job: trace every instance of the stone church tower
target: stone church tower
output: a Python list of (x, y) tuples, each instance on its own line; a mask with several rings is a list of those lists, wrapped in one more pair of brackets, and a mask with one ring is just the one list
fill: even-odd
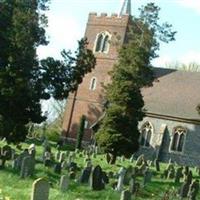
[(63, 125), (63, 136), (68, 138), (75, 139), (81, 116), (84, 115), (86, 116), (85, 130), (84, 140), (90, 140), (92, 135), (92, 131), (90, 128), (91, 125), (98, 120), (102, 113), (103, 95), (103, 89), (102, 84), (107, 84), (109, 81), (109, 77), (108, 73), (112, 68), (114, 64), (117, 60), (117, 50), (126, 40), (126, 35), (130, 17), (131, 15), (131, 0), (125, 0), (122, 7), (120, 14), (113, 14), (108, 17), (106, 13), (102, 13), (98, 17), (96, 13), (90, 13), (89, 16), (86, 28), (85, 36), (89, 41), (88, 48), (92, 50), (96, 58), (96, 65), (92, 72), (86, 75), (76, 92), (69, 95), (66, 106)]

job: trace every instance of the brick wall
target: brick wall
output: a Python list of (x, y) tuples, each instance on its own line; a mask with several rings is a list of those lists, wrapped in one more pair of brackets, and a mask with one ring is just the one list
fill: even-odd
[[(80, 118), (83, 114), (86, 116), (88, 122), (88, 126), (85, 130), (84, 140), (90, 140), (92, 132), (89, 128), (102, 114), (102, 100), (104, 95), (103, 92), (102, 84), (106, 84), (109, 82), (109, 78), (108, 73), (112, 68), (114, 64), (117, 60), (117, 51), (119, 47), (124, 43), (126, 35), (128, 22), (129, 22), (129, 15), (118, 17), (115, 13), (108, 17), (106, 13), (102, 13), (99, 17), (96, 13), (90, 13), (89, 15), (88, 22), (86, 28), (85, 35), (87, 38), (89, 43), (87, 47), (94, 51), (94, 46), (96, 39), (97, 34), (105, 31), (111, 34), (111, 39), (109, 51), (108, 53), (94, 53), (97, 60), (95, 68), (92, 72), (86, 75), (82, 83), (79, 87), (76, 93), (70, 94), (67, 102), (66, 107), (63, 125), (63, 135), (70, 138), (76, 138), (76, 134), (78, 126), (79, 126)], [(96, 77), (96, 90), (90, 90), (90, 82), (93, 77)]]

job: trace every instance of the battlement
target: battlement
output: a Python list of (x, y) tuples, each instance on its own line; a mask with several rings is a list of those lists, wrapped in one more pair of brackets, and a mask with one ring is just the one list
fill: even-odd
[(125, 15), (119, 16), (118, 14), (114, 13), (109, 16), (107, 13), (102, 13), (99, 15), (95, 12), (91, 12), (93, 13), (89, 13), (88, 24), (91, 25), (101, 25), (118, 26), (127, 26), (128, 21), (129, 19), (129, 15)]

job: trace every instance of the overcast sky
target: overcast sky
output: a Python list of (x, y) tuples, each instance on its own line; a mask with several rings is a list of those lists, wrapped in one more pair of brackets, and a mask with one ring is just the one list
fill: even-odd
[[(172, 24), (177, 33), (176, 37), (176, 41), (169, 44), (161, 44), (160, 57), (153, 61), (153, 65), (161, 67), (168, 63), (179, 61), (180, 62), (186, 63), (195, 61), (200, 63), (200, 0), (132, 0), (132, 13), (137, 15), (139, 6), (144, 5), (148, 2), (154, 2), (161, 8), (160, 17), (162, 22), (166, 21)], [(40, 47), (38, 50), (39, 57), (43, 58), (48, 56), (59, 57), (62, 49), (69, 49), (73, 50), (76, 48), (77, 42), (84, 34), (89, 12), (98, 12), (96, 13), (106, 12), (109, 14), (119, 12), (122, 5), (122, 0), (52, 0), (51, 2), (50, 9), (47, 14), (49, 19), (49, 26), (47, 29), (47, 35), (49, 36), (50, 44), (46, 47)]]

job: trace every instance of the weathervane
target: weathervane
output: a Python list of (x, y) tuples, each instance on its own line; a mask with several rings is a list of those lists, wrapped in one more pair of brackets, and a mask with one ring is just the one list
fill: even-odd
[(131, 15), (131, 0), (124, 0), (122, 7), (120, 11), (119, 17), (120, 16), (122, 16), (124, 14)]

